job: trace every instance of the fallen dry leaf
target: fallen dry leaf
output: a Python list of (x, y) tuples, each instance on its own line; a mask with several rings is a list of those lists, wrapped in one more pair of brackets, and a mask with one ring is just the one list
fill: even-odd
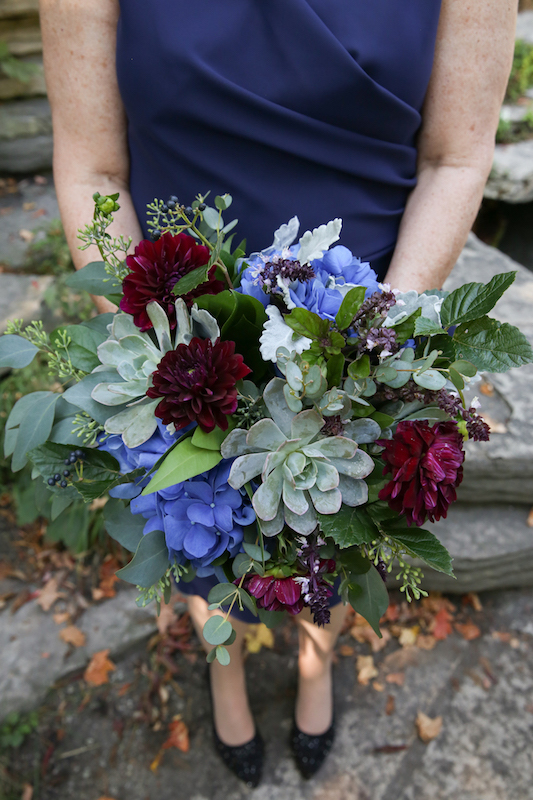
[(483, 379), (479, 387), (480, 392), (486, 396), (493, 396), (494, 394), (494, 387), (487, 380)]
[(533, 715), (533, 703), (528, 705), (527, 705), (525, 709), (528, 713), (532, 713)]
[(75, 647), (80, 647), (84, 645), (86, 641), (86, 636), (81, 630), (74, 625), (70, 625), (59, 631), (59, 636), (65, 643), (73, 645)]
[(338, 649), (339, 656), (340, 655), (344, 657), (349, 657), (354, 655), (354, 648), (349, 645), (345, 644), (341, 644)]
[(387, 628), (382, 628), (382, 637), (380, 638), (371, 627), (370, 625), (367, 624), (363, 625), (355, 625), (350, 630), (350, 635), (360, 643), (368, 643), (370, 646), (373, 653), (377, 653), (383, 649), (391, 639), (391, 636)]
[(528, 526), (533, 528), (533, 507), (529, 512), (526, 523)]
[(125, 695), (130, 689), (132, 685), (132, 682), (129, 682), (125, 683), (119, 688), (117, 693), (119, 697), (121, 697)]
[(186, 753), (189, 749), (189, 735), (187, 726), (181, 718), (181, 715), (176, 715), (168, 725), (169, 735), (167, 739), (162, 745), (162, 749), (168, 749), (174, 747)]
[(416, 722), (419, 737), (424, 743), (428, 743), (437, 737), (441, 731), (443, 722), (442, 717), (431, 718), (422, 712), (420, 710), (417, 715)]
[(70, 614), (67, 612), (58, 612), (53, 614), (53, 620), (57, 625), (61, 625), (70, 620)]
[(405, 647), (388, 654), (383, 661), (383, 667), (387, 673), (403, 671), (406, 667), (416, 665), (419, 663), (421, 656), (419, 648), (415, 647)]
[(260, 624), (250, 625), (244, 636), (245, 642), (245, 648), (248, 653), (258, 653), (263, 646), (272, 649), (274, 646), (274, 632), (261, 622)]
[(511, 632), (507, 631), (492, 631), (492, 638), (500, 641), (504, 643), (510, 643), (512, 636)]
[(32, 242), (35, 236), (35, 234), (31, 231), (23, 228), (19, 230), (19, 238), (28, 243)]
[(24, 202), (22, 205), (23, 210), (27, 212), (30, 211), (34, 210), (35, 206), (35, 202)]
[(387, 683), (394, 684), (400, 687), (404, 686), (405, 678), (405, 672), (398, 672), (396, 673), (391, 673), (387, 675), (385, 679)]
[(478, 626), (471, 622), (465, 623), (455, 623), (454, 626), (456, 630), (465, 640), (470, 641), (475, 639), (481, 636), (481, 631)]
[(486, 413), (482, 413), (481, 415), (486, 423), (490, 429), (490, 433), (495, 434), (502, 434), (507, 433), (508, 429), (504, 423), (495, 420)]
[(417, 640), (418, 635), (420, 630), (419, 626), (415, 626), (411, 628), (405, 628), (402, 630), (398, 639), (400, 646), (405, 647), (414, 646)]
[(358, 655), (356, 665), (358, 683), (365, 686), (369, 684), (370, 681), (378, 675), (378, 671), (374, 664), (373, 655)]
[(431, 631), (435, 639), (440, 640), (445, 640), (452, 632), (452, 626), (450, 623), (452, 616), (446, 608), (442, 607), (437, 613), (434, 619), (431, 627)]
[(372, 685), (375, 691), (382, 692), (384, 691), (385, 687), (381, 682), (377, 681), (373, 681)]
[(108, 657), (110, 650), (109, 648), (95, 653), (92, 657), (84, 673), (84, 679), (89, 685), (96, 686), (102, 685), (109, 682), (109, 678), (108, 673), (116, 668), (114, 664)]
[(101, 597), (110, 598), (116, 596), (116, 592), (114, 585), (118, 580), (116, 572), (121, 566), (113, 556), (107, 558), (101, 565), (99, 571), (100, 582), (98, 588), (98, 593), (101, 593)]
[(47, 214), (46, 210), (43, 208), (39, 208), (32, 214), (32, 218), (38, 218)]
[(471, 605), (476, 612), (482, 611), (483, 607), (478, 595), (474, 592), (470, 592), (462, 597), (462, 603), (465, 605)]
[(50, 653), (48, 652), (42, 652), (40, 657), (44, 659), (46, 659), (50, 657)]
[(422, 650), (428, 651), (433, 649), (437, 642), (436, 638), (432, 634), (427, 635), (419, 634), (416, 640), (416, 647)]
[(64, 593), (58, 591), (58, 583), (55, 578), (51, 578), (40, 591), (37, 600), (37, 604), (45, 611), (49, 611), (52, 606), (59, 598), (64, 596)]
[(386, 715), (392, 715), (395, 711), (395, 699), (393, 695), (388, 695), (385, 707), (385, 711)]

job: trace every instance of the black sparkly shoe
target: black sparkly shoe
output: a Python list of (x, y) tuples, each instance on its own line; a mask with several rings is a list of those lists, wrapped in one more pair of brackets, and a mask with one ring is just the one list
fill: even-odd
[(303, 732), (297, 727), (296, 722), (293, 722), (290, 742), (297, 766), (302, 776), (306, 779), (313, 777), (322, 765), (332, 746), (335, 735), (335, 724), (333, 722), (327, 731), (319, 735), (309, 735)]
[(262, 776), (264, 749), (264, 742), (258, 731), (253, 739), (246, 743), (240, 746), (231, 746), (224, 744), (214, 729), (214, 741), (216, 750), (228, 768), (242, 781), (251, 788), (257, 787), (260, 781)]

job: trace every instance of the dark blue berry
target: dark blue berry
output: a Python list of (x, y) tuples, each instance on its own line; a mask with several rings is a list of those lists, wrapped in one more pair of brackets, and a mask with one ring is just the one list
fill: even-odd
[(161, 207), (161, 211), (164, 213), (168, 212), (169, 208), (167, 204), (163, 204)]
[(55, 473), (53, 477), (55, 481), (59, 481), (61, 477), (62, 476), (58, 473)]
[(160, 239), (161, 237), (161, 231), (157, 230), (152, 232), (151, 231), (150, 237), (152, 241), (156, 241)]
[(166, 205), (166, 209), (174, 210), (176, 205), (176, 202), (172, 200), (169, 199), (169, 200)]
[(53, 486), (54, 486), (56, 482), (53, 477), (52, 477), (48, 479), (48, 485)]
[(64, 464), (66, 465), (70, 465), (70, 462), (71, 464), (70, 458), (66, 458), (65, 460), (64, 458)]
[(70, 456), (70, 457), (66, 463), (72, 464), (76, 462), (77, 461), (77, 457), (74, 454)]
[(83, 450), (79, 449), (78, 449), (74, 451), (74, 455), (76, 455), (76, 457), (80, 458), (84, 457), (85, 454)]
[(68, 485), (67, 481), (66, 480), (62, 480), (60, 484), (60, 485), (62, 488), (66, 488)]
[(63, 472), (63, 476), (67, 478), (70, 477), (70, 473), (71, 474), (69, 470), (64, 470)]
[(177, 196), (173, 195), (171, 196), (170, 197), (168, 202), (167, 203), (168, 206), (172, 201), (176, 205), (179, 201)]
[(193, 210), (191, 206), (187, 206), (185, 210), (186, 214), (188, 214), (188, 215), (192, 214)]
[(200, 211), (204, 211), (206, 207), (206, 205), (202, 203), (202, 204), (199, 205), (198, 208)]

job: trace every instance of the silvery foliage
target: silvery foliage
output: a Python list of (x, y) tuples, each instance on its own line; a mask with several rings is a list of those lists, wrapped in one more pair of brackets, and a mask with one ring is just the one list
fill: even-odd
[(264, 361), (271, 361), (276, 364), (277, 358), (277, 354), (280, 348), (284, 348), (288, 351), (300, 354), (311, 346), (312, 342), (309, 338), (296, 334), (285, 322), (281, 313), (277, 307), (273, 305), (268, 305), (265, 310), (269, 319), (264, 323), (262, 333), (260, 337), (260, 349), (261, 355)]
[(440, 310), (444, 298), (436, 294), (429, 295), (424, 293), (419, 295), (415, 290), (410, 290), (406, 292), (395, 292), (396, 304), (389, 309), (388, 314), (383, 324), (383, 327), (395, 327), (410, 316), (420, 307), (422, 316), (433, 322), (439, 326), (441, 325)]
[(107, 419), (104, 430), (111, 434), (121, 434), (125, 445), (131, 448), (136, 447), (148, 440), (157, 428), (155, 409), (161, 399), (147, 399), (146, 392), (151, 384), (151, 376), (165, 354), (180, 344), (188, 344), (193, 337), (210, 338), (213, 343), (220, 334), (217, 322), (207, 311), (198, 309), (195, 304), (189, 314), (183, 298), (178, 298), (175, 303), (177, 326), (172, 339), (167, 314), (155, 300), (148, 304), (147, 312), (152, 322), (155, 336), (139, 331), (130, 314), (118, 313), (108, 327), (110, 337), (98, 347), (97, 352), (101, 365), (92, 372), (116, 370), (117, 382), (103, 382), (96, 385), (91, 394), (95, 401), (108, 406), (128, 404), (128, 408)]
[[(273, 536), (281, 532), (285, 524), (297, 532), (307, 536), (317, 527), (317, 513), (334, 514), (340, 509), (342, 503), (353, 507), (366, 503), (369, 489), (363, 479), (371, 473), (375, 464), (369, 455), (359, 449), (356, 441), (346, 436), (321, 437), (320, 433), (325, 420), (314, 408), (295, 413), (288, 407), (284, 392), (285, 381), (275, 377), (267, 386), (264, 393), (265, 403), (271, 416), (256, 423), (249, 430), (237, 429), (231, 432), (222, 444), (221, 453), (224, 458), (235, 458), (227, 482), (237, 490), (261, 474), (262, 483), (252, 497), (252, 503), (265, 536)], [(353, 425), (349, 432), (357, 437), (358, 433), (364, 441), (376, 436), (379, 425), (365, 419), (362, 426)]]

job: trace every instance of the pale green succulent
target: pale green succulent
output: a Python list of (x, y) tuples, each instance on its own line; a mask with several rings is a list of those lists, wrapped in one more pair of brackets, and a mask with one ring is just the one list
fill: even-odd
[[(368, 454), (358, 449), (357, 442), (344, 436), (321, 437), (320, 432), (326, 421), (316, 410), (309, 409), (295, 415), (286, 405), (283, 390), (284, 381), (276, 378), (267, 385), (264, 395), (265, 402), (272, 417), (260, 420), (247, 431), (240, 429), (233, 430), (223, 443), (221, 453), (224, 458), (235, 458), (227, 482), (237, 490), (261, 474), (262, 482), (251, 500), (265, 536), (277, 535), (286, 524), (299, 533), (308, 535), (317, 527), (317, 514), (335, 514), (343, 503), (353, 507), (363, 504), (368, 499), (368, 489), (363, 479), (374, 469), (374, 462)], [(375, 431), (373, 423), (370, 427), (375, 438)]]
[(216, 320), (206, 311), (193, 306), (190, 315), (183, 300), (179, 297), (175, 303), (177, 324), (176, 331), (172, 340), (168, 318), (162, 307), (155, 300), (148, 304), (147, 312), (153, 325), (153, 334), (139, 331), (130, 314), (117, 314), (109, 327), (111, 336), (97, 348), (97, 352), (101, 365), (95, 369), (94, 373), (116, 370), (117, 382), (103, 382), (96, 385), (91, 394), (92, 399), (104, 405), (110, 406), (128, 404), (128, 408), (113, 416), (109, 417), (105, 423), (106, 433), (121, 434), (124, 442), (130, 448), (135, 447), (148, 440), (157, 428), (155, 409), (160, 400), (146, 397), (147, 390), (151, 385), (151, 376), (166, 353), (183, 343), (188, 344), (194, 336), (215, 340), (220, 334)]

